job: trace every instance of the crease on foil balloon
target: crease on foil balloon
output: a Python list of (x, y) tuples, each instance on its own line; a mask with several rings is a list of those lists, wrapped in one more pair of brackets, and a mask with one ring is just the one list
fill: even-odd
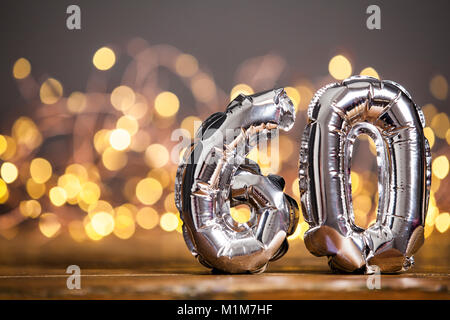
[[(288, 249), (286, 237), (294, 232), (298, 221), (298, 207), (296, 201), (284, 193), (284, 179), (275, 175), (263, 176), (258, 165), (245, 157), (249, 151), (261, 140), (270, 138), (281, 129), (286, 131), (292, 128), (295, 118), (294, 106), (283, 89), (276, 89), (248, 96), (240, 95), (229, 104), (225, 112), (218, 112), (207, 118), (198, 130), (194, 141), (186, 151), (178, 168), (175, 186), (175, 201), (183, 222), (183, 236), (190, 251), (204, 266), (229, 273), (263, 272), (269, 261), (280, 258)], [(240, 204), (247, 204), (251, 210), (250, 220), (245, 223), (237, 223), (230, 214), (230, 208)]]
[[(392, 81), (381, 81), (372, 77), (356, 76), (345, 80), (340, 83), (332, 83), (317, 91), (308, 108), (308, 120), (301, 142), (299, 166), (299, 183), (303, 215), (311, 228), (305, 233), (305, 244), (309, 251), (317, 256), (328, 256), (331, 269), (347, 272), (364, 271), (370, 274), (377, 265), (382, 272), (395, 272), (408, 269), (414, 262), (413, 255), (424, 242), (424, 225), (431, 183), (431, 154), (429, 144), (423, 133), (425, 119), (422, 111), (412, 100), (411, 95), (400, 85)], [(368, 134), (375, 143), (377, 154), (379, 203), (376, 222), (365, 230), (355, 224), (352, 201), (351, 184), (351, 161), (354, 142), (360, 134)]]

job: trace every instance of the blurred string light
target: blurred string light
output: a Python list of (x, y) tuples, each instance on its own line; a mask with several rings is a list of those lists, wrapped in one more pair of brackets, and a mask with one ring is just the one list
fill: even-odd
[(64, 189), (60, 187), (54, 187), (50, 189), (49, 194), (50, 201), (51, 201), (53, 205), (58, 206), (58, 207), (64, 205), (67, 199), (67, 195)]
[(95, 203), (100, 199), (101, 191), (98, 185), (93, 182), (89, 181), (82, 185), (82, 188), (79, 194), (79, 200), (88, 205), (90, 204), (94, 204)]
[(5, 137), (6, 136), (0, 135), (0, 136), (0, 155), (2, 155), (7, 149), (7, 141)]
[(20, 58), (14, 63), (13, 70), (13, 74), (14, 78), (19, 79), (23, 79), (29, 76), (29, 75), (31, 71), (31, 65), (29, 61), (25, 58)]
[(299, 92), (296, 88), (292, 87), (286, 87), (285, 89), (286, 93), (292, 101), (294, 105), (295, 111), (296, 113), (298, 110), (299, 104), (301, 100), (301, 97)]
[(26, 188), (27, 192), (32, 199), (37, 199), (41, 198), (44, 194), (46, 190), (46, 188), (45, 184), (36, 182), (36, 181), (31, 178), (27, 180), (26, 184)]
[(72, 92), (68, 98), (67, 101), (67, 108), (70, 112), (75, 114), (77, 113), (81, 113), (85, 110), (87, 103), (85, 94), (84, 94), (80, 92)]
[(254, 93), (253, 89), (248, 85), (246, 84), (236, 84), (232, 89), (230, 93), (230, 101), (235, 99), (238, 95), (242, 94), (246, 95), (250, 95)]
[(33, 218), (37, 218), (40, 214), (42, 209), (40, 204), (38, 201), (34, 200), (25, 200), (20, 202), (19, 209), (22, 215), (26, 217)]
[(137, 132), (139, 128), (139, 124), (137, 120), (134, 117), (125, 115), (125, 116), (120, 117), (117, 122), (116, 127), (118, 129), (125, 130), (129, 135), (131, 141), (131, 136), (135, 135)]
[(154, 104), (156, 112), (161, 116), (164, 117), (171, 117), (175, 115), (179, 109), (180, 104), (177, 96), (171, 92), (165, 91), (166, 92), (162, 92), (156, 96)]
[(113, 50), (107, 47), (102, 47), (96, 51), (93, 57), (93, 63), (96, 68), (103, 71), (106, 70), (110, 69), (115, 63), (116, 59), (115, 54)]
[(352, 72), (352, 67), (350, 62), (345, 56), (341, 55), (335, 55), (330, 61), (328, 67), (329, 72), (331, 76), (338, 80), (342, 80), (351, 76)]
[(128, 148), (131, 142), (131, 137), (129, 132), (124, 129), (120, 128), (114, 130), (110, 133), (109, 140), (112, 148), (119, 151), (122, 151)]
[(136, 96), (134, 92), (130, 87), (123, 85), (117, 87), (112, 91), (110, 99), (111, 103), (113, 107), (120, 111), (125, 111), (129, 109), (133, 106), (135, 102)]
[[(0, 202), (6, 208), (17, 206), (19, 210), (12, 210), (0, 217), (20, 215), (19, 223), (25, 219), (34, 219), (44, 237), (53, 238), (66, 230), (74, 241), (81, 242), (87, 240), (98, 241), (111, 235), (124, 240), (132, 238), (138, 229), (182, 232), (182, 222), (175, 206), (173, 189), (176, 164), (169, 160), (174, 145), (168, 142), (173, 129), (182, 128), (189, 139), (193, 137), (202, 120), (229, 100), (240, 94), (250, 94), (263, 89), (261, 79), (268, 81), (260, 74), (256, 77), (238, 77), (235, 85), (228, 94), (218, 88), (211, 74), (205, 71), (194, 56), (167, 46), (149, 46), (141, 43), (138, 47), (135, 42), (129, 49), (132, 61), (124, 74), (124, 81), (109, 92), (91, 88), (85, 92), (77, 91), (65, 94), (61, 81), (47, 77), (40, 85), (36, 98), (41, 101), (43, 113), (35, 118), (20, 117), (14, 121), (11, 131), (0, 134)], [(438, 110), (439, 103), (447, 98), (448, 82), (441, 74), (430, 80), (430, 94), (436, 100), (422, 107), (428, 126), (423, 130), (433, 149), (433, 175), (428, 213), (426, 221), (425, 236), (447, 232), (449, 223), (448, 205), (442, 195), (448, 182), (450, 131), (448, 115)], [(288, 191), (300, 202), (295, 158), (300, 142), (288, 135), (279, 135), (279, 156), (272, 159), (270, 146), (264, 149), (254, 148), (247, 157), (259, 163), (263, 174), (278, 173), (286, 178)], [(376, 174), (366, 170), (351, 171), (355, 223), (365, 228), (375, 221), (378, 200)], [(51, 132), (62, 119), (73, 119), (82, 129), (76, 133), (74, 126), (66, 131), (82, 138), (79, 148), (74, 146), (74, 154), (65, 164), (56, 157), (46, 154), (43, 147), (50, 138), (59, 132)], [(186, 103), (168, 87), (160, 88), (154, 69), (163, 67), (170, 71), (181, 80), (193, 96), (196, 113), (185, 114), (181, 107)], [(305, 120), (305, 111), (315, 91), (323, 83), (313, 83), (306, 79), (299, 79), (284, 88), (297, 110), (300, 123)], [(116, 64), (117, 55), (111, 47), (102, 47), (95, 52), (91, 61), (97, 70), (109, 70)], [(336, 79), (343, 79), (351, 75), (353, 67), (348, 58), (338, 54), (329, 61), (328, 72)], [(12, 75), (19, 85), (28, 81), (34, 81), (30, 62), (25, 58), (19, 58), (12, 67)], [(270, 70), (284, 66), (280, 58), (267, 56), (262, 60), (249, 60), (243, 63), (242, 70), (254, 70), (255, 61)], [(239, 224), (248, 221), (252, 214), (248, 206), (231, 207), (231, 215)], [(290, 241), (302, 239), (309, 225), (301, 218)], [(17, 233), (17, 225), (12, 225), (6, 229), (0, 223), (0, 234), (7, 239), (13, 239)], [(379, 78), (378, 72), (372, 67), (362, 69), (360, 74)], [(361, 137), (361, 143), (366, 143), (372, 154), (376, 154), (372, 139)], [(278, 172), (272, 170), (273, 160), (278, 167)], [(20, 189), (27, 194), (17, 196)], [(277, 78), (268, 79), (276, 84)], [(132, 170), (137, 165), (141, 171)]]
[(432, 171), (434, 175), (438, 178), (442, 180), (443, 179), (448, 175), (449, 169), (449, 163), (448, 159), (445, 155), (441, 155), (433, 160), (432, 167)]
[(39, 223), (39, 228), (44, 235), (49, 238), (54, 237), (55, 237), (58, 232), (60, 231), (61, 225), (57, 216), (53, 213), (45, 213), (40, 216)]
[(60, 82), (57, 80), (53, 78), (49, 78), (41, 85), (40, 90), (40, 98), (42, 102), (42, 103), (50, 105), (51, 104), (55, 104), (62, 96), (63, 92), (63, 88)]
[(433, 148), (435, 141), (435, 135), (433, 131), (430, 127), (425, 127), (423, 131), (425, 136), (429, 142), (430, 148)]
[(115, 223), (114, 217), (110, 214), (105, 212), (98, 212), (92, 217), (91, 222), (92, 227), (98, 234), (102, 236), (106, 236), (113, 232)]
[(430, 89), (431, 93), (436, 99), (440, 100), (444, 100), (447, 98), (448, 90), (448, 83), (445, 77), (441, 75), (436, 75), (431, 79), (430, 84)]
[(7, 183), (11, 183), (13, 182), (17, 179), (18, 175), (18, 170), (16, 166), (12, 163), (8, 162), (5, 162), (1, 165), (1, 169), (0, 170), (2, 179)]
[(0, 199), (4, 197), (8, 194), (8, 189), (7, 185), (4, 180), (0, 179)]
[[(116, 171), (120, 170), (125, 167), (128, 161), (128, 158), (127, 153), (120, 150), (114, 149), (113, 147), (109, 147), (103, 152), (102, 157), (102, 162), (105, 168), (111, 171)], [(122, 145), (117, 142), (118, 144), (117, 148), (118, 147), (122, 147)]]
[(22, 116), (17, 119), (14, 123), (12, 129), (12, 137), (17, 144), (27, 147), (28, 150), (32, 150), (40, 146), (42, 142), (42, 136), (37, 126), (33, 121), (33, 120), (27, 117)]
[(32, 178), (36, 183), (41, 184), (47, 182), (50, 178), (52, 174), (52, 167), (50, 163), (46, 159), (40, 158), (36, 158), (31, 161), (30, 168), (30, 174)]
[(447, 114), (443, 113), (438, 113), (432, 118), (431, 123), (431, 128), (433, 129), (434, 133), (438, 138), (445, 139), (447, 131), (450, 127), (450, 122), (448, 117)]
[[(3, 137), (5, 142), (6, 142), (4, 146), (2, 147), (5, 147), (4, 151), (1, 153), (0, 158), (3, 160), (8, 160), (12, 158), (16, 155), (17, 148), (17, 144), (14, 138), (9, 136), (4, 135)], [(1, 144), (1, 140), (0, 142)]]
[(188, 116), (182, 120), (180, 127), (185, 130), (188, 131), (188, 137), (193, 139), (196, 133), (202, 122), (200, 118), (196, 116)]
[(177, 215), (171, 212), (167, 212), (163, 214), (160, 219), (160, 225), (163, 230), (166, 231), (170, 232), (175, 230), (178, 226), (178, 220)]
[(165, 146), (160, 144), (153, 144), (149, 146), (148, 147), (145, 152), (145, 158), (146, 162), (150, 167), (155, 168), (160, 168), (164, 166), (168, 163), (169, 159), (169, 152)]
[(205, 103), (211, 103), (216, 95), (216, 86), (214, 82), (210, 76), (205, 73), (197, 73), (193, 78), (191, 82), (191, 89), (193, 94), (199, 101)]
[(161, 183), (157, 180), (153, 178), (145, 178), (138, 182), (136, 186), (136, 195), (139, 201), (146, 205), (151, 205), (157, 202), (162, 196), (163, 190)]
[(156, 210), (150, 207), (144, 207), (138, 211), (136, 216), (136, 220), (139, 225), (140, 226), (145, 229), (149, 230), (154, 228), (158, 225), (159, 221), (159, 216)]
[(300, 97), (298, 107), (299, 110), (306, 110), (309, 104), (309, 103), (313, 96), (314, 92), (314, 90), (311, 84), (300, 84), (300, 85), (296, 87)]
[(118, 238), (123, 239), (129, 239), (134, 234), (135, 230), (135, 223), (132, 217), (131, 217), (127, 215), (118, 215), (115, 220), (115, 224), (114, 233)]
[(375, 78), (380, 79), (380, 77), (376, 70), (374, 68), (370, 67), (365, 67), (360, 73), (360, 75), (366, 76), (370, 76)]
[(198, 69), (198, 63), (197, 59), (193, 56), (188, 54), (180, 54), (176, 60), (175, 63), (175, 67), (176, 71), (180, 76), (185, 77), (191, 77), (195, 75), (197, 73)]
[(436, 229), (441, 233), (443, 233), (447, 231), (449, 227), (450, 223), (450, 216), (448, 212), (444, 212), (446, 213), (442, 213), (437, 216), (435, 220)]

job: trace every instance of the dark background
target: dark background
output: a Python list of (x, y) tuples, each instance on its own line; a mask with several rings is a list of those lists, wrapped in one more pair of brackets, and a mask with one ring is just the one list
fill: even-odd
[[(2, 96), (0, 126), (9, 128), (15, 113), (28, 113), (11, 75), (12, 66), (16, 59), (23, 56), (31, 61), (34, 74), (44, 77), (50, 75), (64, 82), (65, 93), (84, 89), (87, 78), (94, 68), (93, 63), (87, 63), (98, 48), (104, 45), (123, 44), (132, 37), (138, 36), (148, 41), (151, 45), (163, 43), (172, 45), (183, 51), (193, 55), (214, 75), (217, 86), (228, 92), (234, 86), (234, 71), (245, 59), (274, 52), (285, 58), (288, 66), (279, 80), (279, 85), (284, 85), (301, 77), (313, 80), (326, 75), (329, 59), (336, 54), (341, 53), (351, 60), (354, 74), (367, 66), (373, 66), (381, 76), (401, 83), (411, 92), (419, 105), (425, 104), (430, 97), (428, 86), (429, 81), (435, 73), (449, 75), (450, 44), (448, 40), (450, 1), (266, 1), (191, 1), (97, 1), (3, 1), (0, 16), (1, 49), (0, 54), (0, 81)], [(70, 31), (66, 27), (66, 7), (72, 3), (81, 7), (81, 30)], [(371, 4), (378, 4), (381, 9), (381, 30), (367, 30), (365, 9)], [(111, 88), (119, 84), (126, 62), (119, 59), (110, 76)], [(447, 107), (437, 104), (443, 112)]]

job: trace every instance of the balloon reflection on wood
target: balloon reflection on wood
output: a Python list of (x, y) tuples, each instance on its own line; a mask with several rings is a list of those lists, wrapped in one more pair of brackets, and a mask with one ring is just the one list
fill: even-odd
[[(425, 120), (422, 112), (412, 100), (408, 92), (400, 85), (391, 81), (381, 81), (372, 77), (357, 76), (345, 80), (341, 83), (330, 84), (319, 90), (313, 98), (308, 110), (308, 121), (301, 144), (299, 168), (299, 179), (302, 207), (305, 219), (311, 227), (305, 234), (305, 244), (309, 251), (317, 256), (328, 256), (330, 268), (346, 272), (373, 272), (377, 265), (382, 272), (395, 272), (408, 269), (413, 263), (413, 255), (424, 242), (424, 225), (431, 182), (431, 156), (428, 142), (424, 136), (423, 131)], [(360, 134), (365, 134), (372, 138), (376, 146), (378, 174), (378, 208), (376, 222), (365, 230), (355, 224), (352, 202), (351, 179), (351, 163), (354, 142)]]
[[(183, 222), (183, 232), (185, 240), (192, 254), (205, 266), (227, 273), (263, 272), (269, 261), (279, 258), (286, 252), (288, 247), (286, 236), (294, 232), (298, 219), (298, 206), (294, 199), (283, 193), (284, 179), (275, 175), (263, 176), (257, 163), (245, 158), (249, 151), (257, 145), (258, 141), (272, 137), (281, 129), (286, 131), (291, 129), (294, 123), (295, 115), (293, 105), (283, 89), (276, 89), (247, 96), (242, 94), (235, 98), (228, 106), (226, 111), (213, 114), (200, 127), (193, 143), (184, 154), (184, 158), (178, 169), (175, 188), (176, 203)], [(231, 215), (230, 208), (244, 203), (251, 208), (250, 219), (244, 223), (237, 223)]]

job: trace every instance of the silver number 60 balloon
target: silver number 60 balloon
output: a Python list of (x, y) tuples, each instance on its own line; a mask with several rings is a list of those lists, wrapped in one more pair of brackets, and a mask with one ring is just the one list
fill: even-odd
[[(413, 255), (424, 242), (424, 222), (427, 209), (431, 179), (431, 156), (428, 142), (423, 133), (425, 121), (422, 111), (416, 105), (407, 91), (400, 85), (391, 81), (382, 81), (369, 77), (358, 76), (325, 86), (314, 95), (308, 110), (308, 123), (304, 132), (301, 144), (299, 167), (299, 178), (302, 209), (310, 228), (305, 234), (305, 245), (312, 254), (319, 256), (328, 256), (330, 268), (347, 272), (362, 271), (371, 272), (376, 264), (382, 272), (395, 272), (409, 268), (413, 262)], [(379, 206), (375, 223), (365, 230), (355, 225), (352, 203), (350, 174), (353, 144), (359, 134), (368, 134), (375, 142), (377, 154)]]
[[(175, 187), (176, 204), (183, 222), (183, 233), (185, 241), (193, 255), (205, 266), (229, 273), (258, 272), (264, 271), (269, 261), (281, 257), (287, 250), (286, 236), (294, 232), (298, 219), (298, 207), (296, 201), (283, 193), (284, 181), (281, 177), (272, 175), (262, 176), (257, 164), (246, 160), (246, 155), (256, 144), (258, 140), (266, 138), (280, 129), (288, 131), (293, 126), (295, 117), (293, 105), (282, 88), (248, 96), (240, 95), (229, 104), (225, 112), (220, 112), (212, 115), (204, 122), (198, 131), (193, 143), (184, 154), (184, 158), (178, 168)], [(230, 205), (247, 204), (251, 209), (251, 219), (246, 223), (236, 223), (230, 215)]]

